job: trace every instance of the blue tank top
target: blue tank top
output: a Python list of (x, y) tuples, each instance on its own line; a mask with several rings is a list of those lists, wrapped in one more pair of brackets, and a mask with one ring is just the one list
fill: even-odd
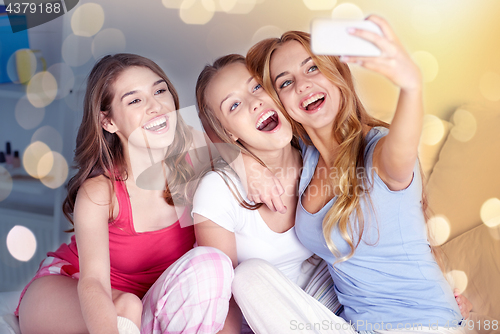
[[(368, 173), (368, 179), (372, 186), (370, 192), (371, 206), (361, 199), (361, 205), (365, 226), (363, 237), (350, 260), (332, 265), (337, 259), (328, 248), (322, 232), (322, 224), (324, 217), (335, 201), (335, 197), (318, 212), (313, 214), (306, 211), (302, 205), (302, 195), (312, 179), (320, 153), (312, 146), (307, 146), (302, 143), (303, 167), (299, 188), (299, 202), (296, 214), (296, 233), (303, 244), (327, 262), (340, 303), (344, 305), (346, 320), (351, 321), (358, 330), (391, 329), (422, 325), (424, 329), (430, 326), (456, 327), (462, 318), (452, 291), (432, 255), (427, 236), (426, 224), (422, 208), (422, 183), (418, 161), (414, 168), (413, 180), (406, 189), (392, 192), (376, 173)], [(370, 130), (366, 136), (365, 163), (365, 171), (371, 171), (373, 152), (378, 140), (388, 133), (388, 128), (377, 127)], [(342, 238), (335, 227), (331, 235), (332, 241), (343, 256), (350, 253), (349, 245)]]

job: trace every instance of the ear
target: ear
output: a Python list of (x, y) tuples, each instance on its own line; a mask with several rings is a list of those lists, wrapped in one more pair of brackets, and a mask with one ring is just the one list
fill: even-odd
[(114, 133), (118, 130), (116, 126), (108, 116), (107, 118), (101, 110), (100, 115), (100, 121), (102, 128), (110, 133)]
[(234, 135), (231, 133), (227, 131), (226, 132), (231, 139), (235, 142), (239, 139), (239, 138)]

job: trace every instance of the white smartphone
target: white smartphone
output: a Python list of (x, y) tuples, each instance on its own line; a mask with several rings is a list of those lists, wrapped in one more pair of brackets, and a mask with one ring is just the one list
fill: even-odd
[(382, 53), (375, 45), (359, 37), (354, 36), (348, 33), (348, 28), (354, 28), (366, 30), (376, 33), (382, 36), (383, 34), (381, 30), (376, 24), (371, 21), (365, 20), (350, 20), (328, 19), (314, 19), (311, 24), (311, 46), (313, 53), (320, 55), (355, 56), (378, 56)]

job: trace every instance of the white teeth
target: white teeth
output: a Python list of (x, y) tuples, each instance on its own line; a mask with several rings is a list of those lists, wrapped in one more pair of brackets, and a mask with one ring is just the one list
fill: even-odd
[(268, 112), (261, 116), (258, 121), (256, 125), (257, 130), (261, 124), (267, 119), (276, 113), (275, 111), (268, 111)]
[(166, 126), (166, 121), (167, 121), (166, 117), (161, 117), (153, 122), (149, 123), (148, 124), (144, 126), (144, 129), (148, 130), (156, 126), (158, 126), (163, 124), (163, 126)]
[(308, 105), (324, 97), (324, 94), (320, 93), (321, 94), (317, 94), (311, 97), (302, 103), (302, 107), (305, 108), (307, 108)]

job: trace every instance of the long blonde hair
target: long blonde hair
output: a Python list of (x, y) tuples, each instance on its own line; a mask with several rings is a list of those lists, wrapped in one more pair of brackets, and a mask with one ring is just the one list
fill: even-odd
[[(296, 31), (290, 31), (285, 33), (279, 38), (263, 40), (252, 47), (247, 54), (247, 62), (250, 72), (259, 80), (263, 82), (263, 87), (271, 96), (277, 104), (282, 106), (271, 79), (270, 70), (270, 63), (273, 52), (289, 41), (297, 41), (305, 48), (322, 74), (328, 78), (332, 84), (339, 88), (340, 92), (339, 109), (333, 127), (333, 139), (339, 143), (338, 153), (334, 161), (326, 161), (327, 165), (332, 166), (337, 170), (343, 172), (340, 178), (338, 187), (341, 191), (332, 207), (325, 216), (322, 227), (324, 236), (329, 249), (338, 259), (335, 263), (345, 261), (354, 255), (355, 250), (361, 241), (364, 229), (364, 221), (361, 209), (361, 197), (366, 195), (370, 203), (369, 194), (370, 186), (367, 173), (358, 173), (358, 168), (365, 168), (364, 151), (366, 145), (363, 130), (363, 126), (373, 127), (378, 126), (389, 127), (388, 124), (372, 117), (366, 111), (355, 91), (352, 77), (349, 67), (334, 56), (318, 56), (312, 53), (310, 46), (310, 35), (304, 32)], [(338, 229), (342, 238), (347, 242), (350, 248), (350, 253), (341, 255), (331, 238), (331, 233), (334, 228)], [(305, 130), (301, 124), (293, 120), (285, 111), (285, 115), (292, 125), (295, 134), (308, 144), (312, 144)], [(356, 226), (349, 224), (349, 218), (353, 213), (358, 217)], [(332, 179), (329, 179), (331, 186), (335, 186)]]

